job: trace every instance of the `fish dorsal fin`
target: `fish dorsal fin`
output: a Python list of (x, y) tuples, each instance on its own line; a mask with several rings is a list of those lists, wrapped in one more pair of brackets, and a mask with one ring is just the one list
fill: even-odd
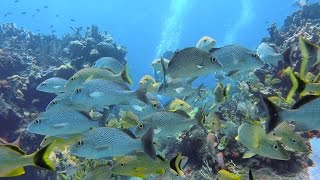
[(125, 133), (133, 139), (137, 139), (137, 138), (130, 130), (126, 129), (120, 129), (121, 131)]
[(213, 48), (208, 51), (211, 53), (212, 53), (221, 48)]
[(15, 145), (9, 144), (5, 144), (7, 145), (0, 145), (1, 148), (1, 146), (7, 148), (8, 148), (22, 155), (26, 155), (26, 153), (19, 147)]
[(320, 97), (320, 95), (308, 95), (304, 96), (291, 107), (291, 109), (297, 109), (306, 104)]
[(161, 155), (157, 155), (157, 158), (164, 162), (165, 162), (165, 160)]
[(186, 51), (186, 50), (190, 51), (188, 50), (193, 47), (189, 47), (189, 48), (187, 48), (180, 50), (175, 51), (172, 58), (171, 59), (168, 64), (168, 67), (172, 66), (176, 61), (176, 58), (173, 58), (178, 55), (182, 52)]
[(190, 118), (189, 114), (186, 112), (180, 109), (179, 110), (173, 111), (173, 112), (178, 114), (184, 117), (189, 118)]
[(18, 136), (18, 137), (15, 141), (10, 144), (15, 145), (19, 147), (21, 138), (21, 136)]

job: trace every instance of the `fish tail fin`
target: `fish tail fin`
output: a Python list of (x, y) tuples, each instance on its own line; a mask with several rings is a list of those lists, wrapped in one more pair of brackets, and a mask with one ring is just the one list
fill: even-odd
[(201, 94), (201, 92), (205, 86), (203, 82), (202, 84), (199, 85), (197, 89), (197, 93), (200, 98), (202, 99), (203, 98)]
[(230, 94), (231, 84), (229, 84), (224, 87), (223, 88), (223, 96), (225, 99), (229, 99), (229, 94), (230, 96), (229, 92)]
[(248, 172), (249, 176), (249, 180), (254, 180), (253, 176), (252, 171), (253, 170), (249, 169), (249, 174)]
[(302, 59), (300, 67), (300, 76), (303, 81), (305, 78), (306, 73), (313, 67), (320, 63), (320, 51), (318, 46), (312, 43), (301, 36), (299, 36), (299, 45), (301, 53)]
[(52, 170), (51, 171), (55, 170), (55, 165), (49, 158), (50, 153), (52, 152), (50, 146), (53, 143), (51, 143), (44, 147), (32, 154), (34, 162), (35, 165), (48, 170)]
[(183, 178), (184, 174), (183, 172), (182, 169), (186, 162), (182, 156), (181, 153), (178, 153), (175, 157), (170, 160), (170, 167), (178, 176), (182, 176)]
[(166, 89), (166, 85), (167, 81), (166, 78), (167, 70), (165, 66), (164, 59), (165, 58), (161, 57), (161, 62), (163, 73), (163, 80), (162, 84), (165, 92)]
[(134, 92), (134, 93), (137, 98), (138, 99), (146, 104), (150, 104), (150, 102), (147, 96), (147, 86), (141, 86), (139, 89)]
[(111, 110), (109, 108), (105, 107), (103, 109), (103, 114), (99, 120), (98, 123), (99, 127), (105, 127), (106, 126), (106, 122), (110, 114)]
[(304, 90), (306, 86), (306, 82), (305, 82), (299, 77), (294, 73), (293, 72), (293, 76), (296, 78), (297, 82), (296, 80), (297, 84), (297, 87), (296, 92), (298, 93), (302, 93)]
[(144, 152), (148, 155), (153, 159), (155, 160), (156, 158), (156, 152), (154, 146), (153, 140), (154, 134), (154, 130), (155, 129), (151, 128), (143, 135), (142, 140), (143, 148)]
[(133, 85), (133, 82), (129, 74), (129, 67), (127, 64), (124, 69), (122, 71), (120, 75), (121, 75), (121, 77), (123, 80), (131, 85)]
[(291, 46), (285, 50), (282, 54), (283, 58), (283, 62), (288, 66), (292, 67), (293, 63), (292, 62), (291, 56), (293, 51), (293, 47)]
[(203, 125), (204, 125), (206, 118), (204, 117), (206, 117), (204, 112), (204, 108), (202, 108), (198, 110), (194, 117), (197, 121), (199, 126), (204, 127)]
[(268, 119), (266, 123), (266, 132), (267, 134), (273, 130), (281, 121), (280, 117), (279, 116), (279, 112), (282, 110), (274, 104), (266, 97), (262, 94), (260, 94), (260, 99), (264, 106), (268, 114)]

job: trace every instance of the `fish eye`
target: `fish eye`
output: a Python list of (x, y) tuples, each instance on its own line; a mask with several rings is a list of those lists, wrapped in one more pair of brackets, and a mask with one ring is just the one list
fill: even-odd
[(47, 141), (47, 138), (44, 138), (44, 141)]
[(274, 136), (276, 136), (276, 133), (274, 132), (271, 134)]
[(72, 77), (71, 80), (72, 81), (76, 78), (74, 77)]
[(181, 106), (183, 106), (182, 102), (180, 105)]
[(142, 128), (143, 130), (144, 126), (143, 124), (139, 124), (138, 126), (141, 130)]
[(258, 54), (254, 53), (253, 52), (252, 56), (254, 59), (258, 59), (259, 58)]
[(79, 94), (81, 91), (81, 89), (79, 88), (77, 89), (76, 90), (76, 94)]
[(84, 145), (83, 144), (83, 141), (78, 141), (77, 145), (80, 146)]
[(157, 108), (157, 104), (153, 104), (154, 109), (156, 106)]
[(97, 62), (93, 63), (93, 66), (97, 65), (96, 64), (96, 63)]
[(124, 167), (124, 163), (120, 163), (120, 166), (123, 167)]
[(71, 164), (68, 164), (69, 167), (71, 167)]
[(40, 84), (43, 85), (43, 86), (47, 84), (45, 83)]
[(275, 145), (272, 147), (276, 150), (279, 148), (277, 147), (279, 146)]
[(41, 123), (41, 120), (39, 119), (37, 119), (33, 122), (37, 125)]
[(57, 104), (56, 100), (54, 100), (50, 103), (53, 105)]
[(211, 63), (215, 63), (216, 62), (216, 58), (212, 56), (210, 60), (211, 60)]
[(292, 142), (295, 143), (296, 143), (296, 140), (295, 139), (291, 139)]

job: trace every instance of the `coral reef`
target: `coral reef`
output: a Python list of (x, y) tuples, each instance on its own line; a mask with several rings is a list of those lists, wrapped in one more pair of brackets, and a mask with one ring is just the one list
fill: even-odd
[[(28, 139), (32, 139), (36, 142), (40, 140), (36, 136), (24, 133), (24, 128), (25, 124), (35, 118), (39, 111), (43, 111), (46, 106), (55, 95), (45, 94), (36, 90), (36, 86), (45, 79), (56, 76), (67, 79), (79, 69), (94, 62), (99, 58), (105, 56), (113, 57), (124, 63), (127, 62), (125, 58), (127, 51), (125, 47), (117, 44), (107, 32), (100, 32), (97, 26), (92, 26), (87, 28), (86, 32), (82, 35), (81, 28), (72, 28), (75, 34), (65, 34), (62, 38), (52, 35), (45, 35), (28, 31), (23, 28), (19, 28), (13, 23), (0, 24), (0, 122), (0, 137), (13, 141), (16, 137), (13, 132), (22, 137)], [(31, 151), (38, 147), (38, 143), (32, 143), (28, 140), (26, 144), (22, 144), (23, 149)]]

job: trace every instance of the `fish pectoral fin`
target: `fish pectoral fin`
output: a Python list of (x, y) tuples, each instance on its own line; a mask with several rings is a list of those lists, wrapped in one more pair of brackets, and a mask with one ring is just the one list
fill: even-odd
[(154, 133), (157, 134), (161, 132), (161, 128), (156, 128), (155, 130), (154, 128)]
[(181, 87), (174, 89), (176, 92), (180, 94), (185, 88)]
[(240, 71), (238, 70), (231, 70), (233, 71), (229, 71), (227, 74), (228, 77), (230, 77), (234, 75)]
[(135, 167), (134, 170), (137, 171), (144, 171), (145, 169), (146, 168), (139, 167)]
[(58, 89), (62, 86), (53, 86), (54, 89)]
[(204, 68), (204, 65), (196, 65), (198, 69), (200, 69)]
[(245, 159), (251, 158), (252, 157), (256, 155), (257, 154), (251, 151), (248, 151), (244, 153), (242, 158)]
[(5, 174), (3, 174), (5, 175), (1, 177), (12, 177), (21, 175), (25, 174), (25, 171), (23, 167), (19, 167)]
[(69, 123), (58, 123), (60, 124), (56, 124), (52, 125), (53, 127), (58, 128), (67, 126)]
[(103, 144), (105, 145), (99, 145), (94, 147), (94, 149), (98, 150), (102, 150), (107, 149), (111, 146), (107, 144)]
[(132, 108), (138, 111), (142, 112), (144, 108), (144, 107), (137, 105), (132, 105)]
[(100, 92), (94, 92), (89, 95), (89, 96), (93, 98), (95, 98), (100, 97), (104, 94)]

